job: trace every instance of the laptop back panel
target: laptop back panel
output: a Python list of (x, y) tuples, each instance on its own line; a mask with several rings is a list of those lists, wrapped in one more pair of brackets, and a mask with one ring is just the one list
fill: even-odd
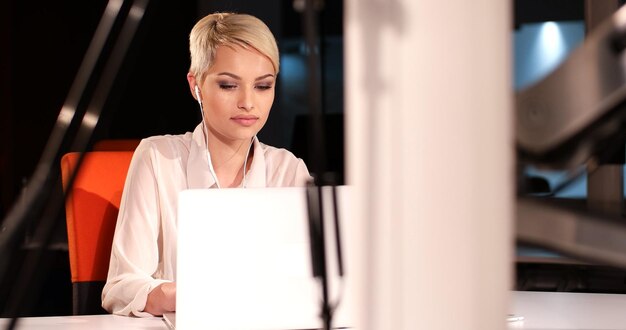
[(177, 278), (177, 299), (176, 326), (178, 330), (204, 328), (227, 329), (305, 329), (322, 328), (320, 316), (321, 296), (318, 281), (312, 277), (305, 193), (304, 188), (248, 188), (244, 189), (223, 189), (189, 190), (181, 193), (179, 199)]

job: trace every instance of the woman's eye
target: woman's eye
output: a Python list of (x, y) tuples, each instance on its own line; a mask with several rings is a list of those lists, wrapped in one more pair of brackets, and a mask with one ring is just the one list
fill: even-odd
[(219, 86), (222, 90), (223, 89), (227, 90), (234, 89), (238, 86), (234, 84), (232, 84), (220, 83)]
[(257, 87), (255, 88), (262, 90), (267, 90), (272, 88), (272, 85), (270, 84), (266, 84), (268, 85), (257, 85)]

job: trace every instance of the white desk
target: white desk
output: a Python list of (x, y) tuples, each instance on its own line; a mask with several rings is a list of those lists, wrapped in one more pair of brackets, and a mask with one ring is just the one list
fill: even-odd
[[(511, 312), (525, 318), (520, 322), (509, 323), (509, 329), (550, 330), (626, 330), (626, 295), (538, 292), (513, 292)], [(71, 330), (94, 329), (98, 330), (115, 329), (164, 330), (168, 329), (161, 317), (147, 318), (134, 318), (109, 315), (85, 316), (37, 317), (20, 319), (17, 329), (30, 330)], [(8, 319), (0, 319), (0, 329), (4, 329), (8, 323)]]
[(509, 329), (556, 330), (571, 330), (575, 329), (596, 330), (609, 330), (626, 329), (626, 295), (605, 294), (566, 293), (540, 292), (513, 292), (511, 312), (524, 318), (523, 322), (514, 322), (509, 324)]
[[(91, 315), (87, 316), (68, 316), (46, 317), (30, 317), (19, 319), (16, 329), (35, 330), (82, 330), (86, 329), (105, 330), (110, 329), (119, 330), (126, 329), (149, 330), (168, 330), (167, 326), (161, 317), (145, 318), (136, 318), (112, 315)], [(0, 329), (5, 329), (9, 323), (9, 319), (0, 319)]]

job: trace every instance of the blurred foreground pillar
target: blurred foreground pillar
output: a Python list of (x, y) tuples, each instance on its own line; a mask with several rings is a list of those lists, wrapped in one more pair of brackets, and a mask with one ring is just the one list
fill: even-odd
[(511, 24), (510, 1), (493, 0), (458, 1), (392, 0), (345, 0), (345, 81), (348, 164), (347, 171), (348, 183), (355, 186), (355, 216), (363, 224), (355, 234), (360, 257), (353, 260), (355, 272), (350, 274), (356, 289), (355, 301), (359, 318), (358, 329), (452, 329), (505, 330), (512, 281), (514, 182), (514, 163), (512, 121), (511, 48)]

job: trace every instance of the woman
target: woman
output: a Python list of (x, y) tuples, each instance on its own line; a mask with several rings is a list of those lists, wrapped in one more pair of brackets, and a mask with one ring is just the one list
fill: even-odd
[(288, 151), (261, 144), (256, 137), (257, 132), (264, 126), (274, 99), (276, 77), (279, 71), (279, 55), (275, 39), (266, 25), (257, 18), (241, 14), (217, 13), (206, 16), (195, 25), (190, 34), (191, 67), (187, 77), (191, 94), (199, 103), (203, 119), (193, 132), (182, 135), (155, 136), (142, 140), (134, 154), (126, 181), (114, 237), (108, 276), (102, 295), (103, 307), (109, 312), (122, 315), (149, 316), (176, 310), (176, 291), (177, 199), (180, 190), (199, 188), (303, 186), (310, 176), (303, 161)]

